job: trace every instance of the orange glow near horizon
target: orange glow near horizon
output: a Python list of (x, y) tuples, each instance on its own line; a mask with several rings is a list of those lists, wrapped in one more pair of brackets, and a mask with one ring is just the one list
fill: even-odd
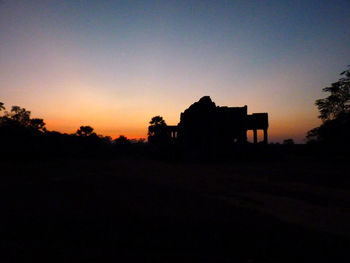
[[(222, 93), (203, 87), (199, 83), (199, 88), (189, 92), (183, 97), (176, 90), (176, 84), (169, 84), (166, 94), (158, 92), (163, 88), (160, 82), (152, 85), (146, 81), (135, 80), (131, 83), (116, 83), (115, 86), (129, 86), (124, 92), (111, 92), (103, 87), (111, 84), (101, 82), (97, 84), (87, 79), (84, 83), (78, 76), (68, 78), (58, 83), (53, 83), (50, 89), (37, 89), (34, 84), (27, 87), (38, 91), (29, 98), (25, 92), (14, 92), (3, 101), (8, 110), (11, 105), (18, 105), (32, 111), (33, 118), (43, 118), (47, 125), (47, 130), (54, 130), (65, 133), (75, 133), (78, 128), (83, 125), (88, 125), (94, 128), (96, 133), (114, 138), (124, 135), (129, 138), (147, 138), (147, 131), (149, 122), (153, 116), (161, 115), (168, 125), (176, 125), (180, 120), (180, 114), (193, 103), (205, 95), (211, 95), (212, 100), (219, 106), (239, 107), (248, 105), (248, 114), (256, 112), (269, 112), (269, 142), (281, 142), (285, 139), (291, 138), (299, 143), (303, 143), (308, 130), (320, 124), (315, 107), (307, 107), (306, 104), (312, 104), (313, 97), (303, 101), (295, 101), (291, 104), (282, 103), (281, 95), (276, 95), (274, 88), (270, 91), (265, 90), (263, 86), (277, 87), (283, 83), (276, 77), (274, 82), (266, 79), (259, 82), (252, 82), (251, 85), (258, 87), (254, 90), (241, 91), (239, 98), (232, 95), (233, 91)], [(144, 91), (144, 94), (135, 94), (131, 91), (136, 88)], [(296, 97), (290, 90), (284, 96)]]
[[(74, 134), (78, 128), (83, 125), (88, 125), (94, 128), (95, 132), (98, 134), (106, 136), (111, 136), (113, 139), (123, 135), (130, 139), (134, 139), (147, 138), (147, 131), (149, 122), (152, 117), (156, 115), (162, 115), (168, 125), (177, 125), (180, 119), (179, 117), (180, 113), (170, 114), (159, 114), (146, 113), (137, 115), (129, 114), (129, 118), (123, 119), (111, 116), (105, 116), (100, 118), (97, 114), (87, 115), (78, 117), (78, 114), (70, 116), (66, 118), (58, 118), (52, 119), (48, 118), (44, 118), (48, 130), (55, 130), (63, 133)], [(281, 116), (274, 117), (271, 113), (269, 116), (269, 128), (268, 133), (270, 142), (281, 142), (285, 139), (291, 138), (300, 143), (306, 142), (305, 141), (306, 132), (314, 127), (319, 125), (320, 121), (310, 116), (308, 118), (302, 115), (298, 115), (288, 118), (281, 118)], [(250, 132), (248, 132), (248, 137), (251, 137)]]

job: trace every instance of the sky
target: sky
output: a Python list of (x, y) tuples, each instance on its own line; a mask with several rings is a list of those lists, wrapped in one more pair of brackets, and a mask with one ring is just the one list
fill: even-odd
[(319, 125), (318, 112), (314, 104), (315, 100), (327, 96), (321, 89), (340, 79), (340, 74), (350, 63), (350, 0), (295, 0), (189, 1), (82, 1), (39, 1), (0, 0), (0, 100), (9, 109), (14, 104), (32, 111), (32, 117), (43, 118), (49, 130), (72, 133), (82, 125), (91, 125), (97, 133), (114, 137), (124, 135), (130, 138), (146, 137), (149, 120), (154, 116), (161, 115), (170, 126), (179, 123), (180, 114), (194, 102), (207, 95), (219, 106), (248, 106), (248, 113), (269, 112), (269, 141), (278, 142), (291, 138), (300, 143), (304, 142), (307, 131)]

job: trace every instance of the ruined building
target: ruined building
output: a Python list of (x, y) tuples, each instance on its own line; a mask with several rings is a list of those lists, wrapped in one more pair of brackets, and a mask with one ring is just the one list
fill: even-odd
[(226, 107), (216, 106), (209, 96), (205, 96), (193, 104), (181, 114), (179, 124), (176, 126), (168, 126), (168, 132), (170, 137), (190, 146), (197, 147), (203, 145), (208, 145), (239, 144), (247, 143), (247, 130), (253, 130), (254, 138), (254, 143), (258, 143), (257, 136), (257, 130), (263, 130), (264, 134), (264, 138), (263, 143), (267, 144), (268, 140), (268, 113), (255, 113), (248, 115), (247, 112), (247, 106), (239, 107)]

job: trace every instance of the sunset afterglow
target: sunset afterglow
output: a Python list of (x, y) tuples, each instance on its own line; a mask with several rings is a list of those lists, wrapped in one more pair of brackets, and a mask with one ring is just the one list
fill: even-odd
[(153, 116), (162, 115), (168, 124), (178, 124), (181, 112), (207, 94), (219, 106), (248, 106), (248, 113), (259, 112), (269, 112), (269, 130), (270, 142), (280, 142), (287, 138), (292, 138), (297, 142), (303, 142), (307, 131), (320, 124), (317, 110), (314, 104), (315, 100), (324, 96), (321, 90), (339, 78), (339, 74), (350, 62), (350, 18), (348, 14), (350, 2), (346, 0), (326, 1), (299, 1), (293, 6), (290, 1), (182, 1), (178, 3), (174, 1), (0, 1), (0, 99), (8, 109), (13, 105), (18, 105), (31, 111), (33, 117), (44, 118), (48, 129), (73, 134), (80, 125), (91, 125), (97, 133), (114, 137), (124, 135), (130, 138), (146, 138), (148, 123)]

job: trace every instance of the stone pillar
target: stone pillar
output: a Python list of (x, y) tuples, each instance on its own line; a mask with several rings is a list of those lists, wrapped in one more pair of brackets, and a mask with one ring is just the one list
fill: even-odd
[(254, 138), (254, 144), (257, 144), (257, 130), (255, 129), (253, 130)]
[(267, 129), (264, 129), (264, 143), (267, 144), (268, 144), (268, 134)]
[(247, 143), (247, 130), (243, 130), (245, 131), (242, 131), (242, 134), (240, 139), (240, 143)]

